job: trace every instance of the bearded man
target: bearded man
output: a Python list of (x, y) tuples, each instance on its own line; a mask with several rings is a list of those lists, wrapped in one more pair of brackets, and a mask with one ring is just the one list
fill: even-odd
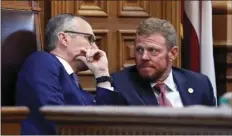
[(155, 18), (148, 18), (140, 23), (137, 29), (136, 35), (134, 52), (136, 65), (134, 66), (128, 67), (119, 72), (112, 75), (114, 83), (114, 89), (121, 93), (125, 98), (124, 105), (152, 105), (172, 107), (182, 107), (192, 105), (200, 105), (215, 106), (216, 104), (212, 86), (209, 78), (205, 75), (187, 70), (177, 68), (173, 66), (173, 62), (178, 55), (178, 48), (176, 44), (177, 40), (177, 35), (175, 30), (172, 24), (166, 20)]

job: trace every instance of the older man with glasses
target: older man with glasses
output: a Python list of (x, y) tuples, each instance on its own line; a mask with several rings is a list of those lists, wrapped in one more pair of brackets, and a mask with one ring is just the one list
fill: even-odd
[[(95, 37), (92, 28), (85, 20), (80, 17), (69, 14), (60, 14), (51, 19), (47, 25), (45, 33), (46, 41), (45, 51), (39, 51), (34, 53), (27, 58), (18, 76), (16, 99), (16, 105), (28, 106), (30, 110), (29, 116), (22, 122), (21, 128), (21, 134), (56, 134), (55, 124), (44, 119), (44, 117), (39, 113), (38, 109), (44, 105), (86, 105), (109, 104), (113, 104), (119, 100), (118, 95), (111, 86), (111, 79), (109, 75), (108, 62), (105, 52), (98, 49), (95, 43)], [(89, 69), (93, 72), (97, 82), (97, 89), (95, 98), (88, 92), (83, 90), (80, 85), (76, 73)]]

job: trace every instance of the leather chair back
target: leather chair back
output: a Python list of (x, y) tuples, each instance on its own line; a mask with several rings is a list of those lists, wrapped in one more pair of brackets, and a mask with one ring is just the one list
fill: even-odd
[(1, 12), (1, 68), (1, 82), (2, 80), (1, 87), (1, 95), (2, 99), (1, 100), (2, 106), (16, 105), (15, 104), (15, 96), (17, 77), (22, 65), (27, 57), (32, 53), (38, 50), (38, 47), (36, 37), (36, 31), (34, 19), (34, 14), (32, 11), (12, 10), (2, 9)]

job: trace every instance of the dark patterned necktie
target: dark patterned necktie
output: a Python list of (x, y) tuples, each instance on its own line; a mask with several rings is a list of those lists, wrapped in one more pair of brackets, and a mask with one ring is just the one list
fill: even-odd
[(159, 83), (161, 84), (157, 84), (153, 87), (160, 92), (159, 96), (158, 97), (158, 101), (160, 106), (172, 107), (172, 105), (168, 99), (167, 100), (166, 94), (167, 90), (167, 86), (163, 83)]
[(77, 86), (79, 88), (81, 88), (79, 84), (78, 78), (76, 74), (74, 73), (73, 73), (70, 75)]
[(79, 89), (80, 90), (77, 90), (78, 95), (80, 99), (80, 104), (83, 105), (87, 105), (86, 101), (82, 93), (83, 90), (79, 83), (79, 81), (77, 75), (74, 73), (73, 73), (70, 75), (72, 79), (75, 83), (76, 85)]

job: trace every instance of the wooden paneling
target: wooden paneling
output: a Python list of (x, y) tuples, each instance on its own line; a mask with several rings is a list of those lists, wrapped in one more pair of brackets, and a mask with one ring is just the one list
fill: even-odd
[(232, 91), (232, 70), (231, 72), (232, 66), (232, 60), (231, 62), (232, 54), (232, 5), (232, 1), (212, 1), (213, 11), (213, 40), (214, 48), (215, 68), (216, 72), (217, 88), (219, 96), (228, 91)]
[[(177, 34), (177, 43), (179, 50), (180, 53), (181, 51), (181, 45), (180, 47), (181, 43), (180, 30), (181, 26), (180, 28), (181, 13), (180, 11), (181, 7), (180, 2), (182, 1), (162, 1), (162, 18), (166, 19), (171, 22), (174, 26), (176, 30)], [(181, 66), (181, 53), (178, 54), (180, 55), (178, 55), (176, 60), (174, 61), (173, 62), (175, 66)]]
[(232, 1), (214, 1), (212, 2), (213, 10), (213, 14), (232, 14)]
[(227, 77), (226, 75), (227, 83), (227, 91), (228, 91), (232, 92), (232, 44), (228, 47), (227, 60)]
[(74, 11), (75, 7), (75, 1), (73, 0), (67, 0), (69, 1), (63, 0), (51, 0), (51, 7), (49, 7), (47, 8), (51, 8), (51, 13), (49, 13), (53, 16), (54, 16), (60, 13), (74, 13), (75, 9)]
[(120, 0), (118, 3), (118, 16), (123, 17), (149, 17), (150, 15), (150, 1), (133, 0), (132, 1), (130, 0)]
[(135, 62), (134, 61), (135, 58), (134, 53), (134, 44), (136, 32), (136, 30), (118, 30), (118, 43), (119, 49), (120, 51), (118, 52), (120, 69), (122, 69), (129, 66), (134, 65)]
[(93, 0), (89, 1), (79, 0), (80, 1), (75, 1), (75, 13), (82, 16), (88, 16), (103, 17), (107, 17), (108, 15), (108, 13), (109, 9), (108, 11), (109, 6), (108, 5), (108, 1), (104, 0)]
[(41, 44), (43, 48), (44, 46), (44, 37), (45, 39), (44, 34), (46, 25), (51, 17), (51, 3), (48, 1), (38, 1), (39, 5), (40, 9), (41, 7), (40, 18), (40, 22), (41, 26), (40, 24), (41, 32), (41, 38), (42, 36), (41, 40), (42, 38)]
[(29, 109), (26, 107), (1, 107), (1, 134), (4, 135), (20, 135), (21, 124), (20, 126), (20, 124), (22, 120), (24, 120), (29, 113)]
[(34, 9), (41, 10), (37, 7), (33, 7), (37, 5), (32, 3), (34, 3), (34, 1), (12, 1), (2, 0), (1, 5), (2, 3), (2, 7), (10, 9), (14, 9), (25, 10), (30, 10)]

